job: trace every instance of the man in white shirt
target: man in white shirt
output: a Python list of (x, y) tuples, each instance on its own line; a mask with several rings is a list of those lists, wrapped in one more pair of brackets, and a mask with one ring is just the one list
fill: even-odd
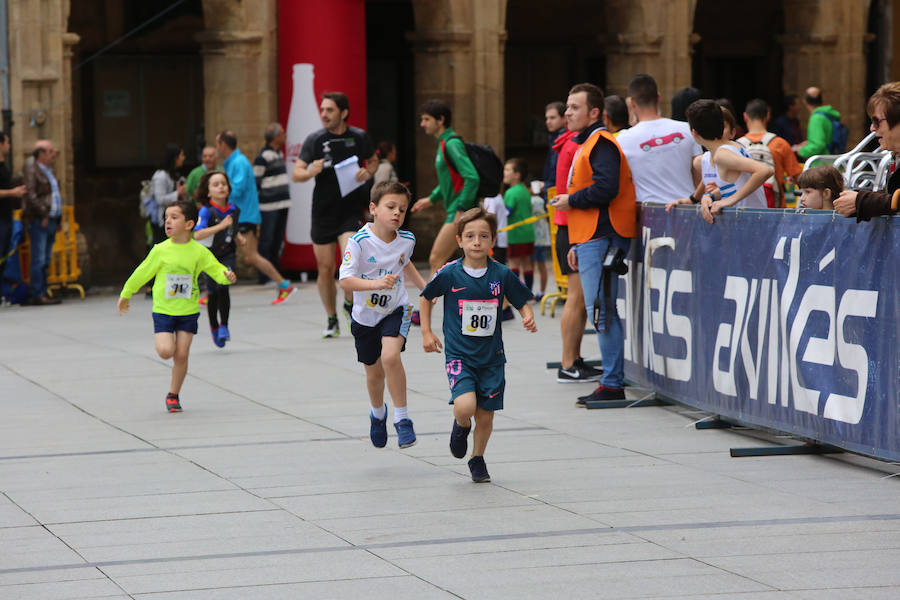
[(699, 181), (692, 173), (692, 157), (702, 154), (702, 148), (694, 141), (687, 123), (661, 117), (659, 113), (660, 98), (656, 82), (650, 75), (638, 74), (629, 83), (627, 104), (639, 122), (618, 135), (617, 140), (628, 161), (632, 173), (638, 202), (664, 204), (680, 198), (691, 197)]

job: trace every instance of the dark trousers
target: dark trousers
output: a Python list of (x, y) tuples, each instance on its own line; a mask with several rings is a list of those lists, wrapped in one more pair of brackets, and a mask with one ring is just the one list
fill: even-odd
[(47, 275), (52, 256), (52, 249), (59, 224), (59, 218), (49, 218), (45, 227), (40, 220), (31, 221), (29, 225), (30, 260), (30, 277), (31, 297), (35, 298), (47, 295)]
[[(287, 219), (288, 212), (288, 208), (271, 211), (261, 211), (261, 216), (262, 220), (260, 225), (258, 247), (259, 253), (273, 264), (278, 270), (280, 261), (280, 257)], [(260, 273), (260, 283), (264, 283), (268, 278), (264, 275)]]

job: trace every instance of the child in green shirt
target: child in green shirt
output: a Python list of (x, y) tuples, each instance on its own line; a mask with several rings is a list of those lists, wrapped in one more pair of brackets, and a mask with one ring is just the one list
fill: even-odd
[[(512, 226), (531, 217), (531, 196), (530, 192), (523, 183), (527, 176), (527, 164), (522, 158), (511, 158), (504, 164), (503, 181), (509, 187), (504, 194), (504, 203), (508, 212), (508, 226)], [(508, 266), (515, 274), (523, 279), (526, 286), (530, 290), (533, 284), (533, 264), (532, 259), (535, 237), (533, 223), (511, 228), (508, 233)]]
[(179, 393), (187, 371), (188, 356), (193, 336), (197, 333), (199, 312), (197, 277), (203, 271), (219, 284), (227, 285), (236, 281), (235, 273), (219, 262), (207, 248), (194, 241), (191, 234), (198, 217), (198, 211), (193, 202), (178, 200), (165, 210), (165, 232), (168, 239), (154, 246), (148, 255), (127, 280), (118, 299), (118, 310), (120, 315), (128, 311), (130, 306), (130, 297), (155, 276), (153, 287), (153, 315), (156, 351), (162, 359), (173, 358), (173, 364), (170, 391), (165, 398), (168, 412), (181, 412)]

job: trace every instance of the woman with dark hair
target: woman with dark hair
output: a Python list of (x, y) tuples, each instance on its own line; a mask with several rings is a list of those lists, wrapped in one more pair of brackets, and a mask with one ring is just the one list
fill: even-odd
[(153, 244), (159, 243), (166, 240), (164, 225), (165, 209), (177, 201), (185, 198), (185, 182), (178, 172), (185, 160), (184, 150), (176, 144), (170, 143), (166, 145), (163, 161), (154, 173), (151, 179), (151, 188), (157, 208), (156, 214), (149, 215), (153, 236)]
[(682, 89), (675, 94), (672, 99), (672, 119), (678, 121), (687, 122), (686, 111), (687, 107), (695, 101), (701, 98), (701, 92), (696, 88), (688, 87)]
[(378, 167), (373, 177), (375, 185), (384, 181), (395, 182), (400, 180), (393, 165), (396, 161), (396, 147), (391, 141), (381, 141), (377, 146), (376, 151), (379, 161)]
[[(871, 119), (870, 130), (875, 133), (882, 150), (891, 152), (895, 161), (900, 148), (900, 82), (891, 82), (883, 85), (870, 97), (866, 111)], [(856, 215), (857, 221), (868, 220), (875, 216), (897, 214), (900, 209), (900, 169), (895, 169), (888, 179), (885, 191), (863, 191), (845, 190), (834, 202), (834, 207), (837, 212), (846, 217)]]

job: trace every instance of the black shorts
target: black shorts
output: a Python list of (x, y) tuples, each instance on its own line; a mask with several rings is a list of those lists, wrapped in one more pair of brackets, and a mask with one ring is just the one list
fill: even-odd
[(259, 224), (249, 223), (239, 223), (237, 226), (237, 232), (243, 234), (252, 233), (258, 237)]
[(370, 366), (376, 363), (382, 354), (382, 337), (394, 337), (403, 336), (404, 342), (401, 351), (405, 350), (406, 340), (410, 328), (412, 305), (405, 305), (398, 308), (374, 326), (364, 326), (352, 319), (351, 323), (351, 332), (354, 337), (359, 362)]
[(346, 233), (356, 233), (362, 226), (362, 217), (360, 213), (355, 213), (342, 218), (333, 218), (327, 219), (312, 217), (311, 234), (312, 243), (319, 245), (324, 245), (337, 242), (340, 235)]
[(555, 250), (560, 268), (562, 274), (567, 275), (575, 272), (568, 266), (567, 254), (572, 246), (569, 242), (568, 226), (558, 226), (558, 227), (555, 239)]
[(174, 333), (177, 331), (184, 331), (189, 333), (196, 334), (198, 330), (198, 324), (199, 312), (191, 315), (181, 316), (176, 316), (153, 312), (152, 314), (154, 326), (154, 333)]

